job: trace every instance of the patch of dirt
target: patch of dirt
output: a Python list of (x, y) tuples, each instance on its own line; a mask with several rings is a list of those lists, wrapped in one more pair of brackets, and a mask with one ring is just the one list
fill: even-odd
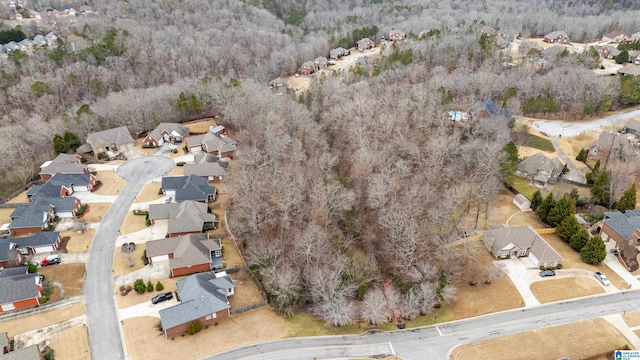
[(542, 303), (546, 303), (563, 300), (577, 298), (590, 295), (601, 294), (605, 292), (605, 291), (595, 279), (584, 277), (572, 277), (570, 278), (548, 279), (549, 280), (536, 281), (530, 285), (530, 289), (538, 300)]
[(164, 196), (160, 193), (161, 187), (161, 183), (147, 183), (143, 187), (136, 197), (135, 203), (139, 203), (146, 202), (159, 199)]
[(204, 119), (192, 122), (181, 124), (190, 129), (190, 132), (192, 135), (197, 134), (202, 134), (206, 133), (209, 129), (209, 127), (215, 127), (217, 124), (215, 120), (211, 118), (207, 118), (209, 119)]
[[(146, 302), (151, 301), (152, 297), (160, 293), (155, 291), (150, 293), (146, 292), (142, 294), (139, 294), (132, 290), (127, 295), (123, 296), (119, 294), (119, 285), (128, 285), (133, 286), (133, 284), (121, 284), (117, 283), (114, 292), (116, 294), (117, 308), (121, 309)], [(176, 282), (185, 277), (177, 277), (173, 278), (151, 279), (142, 279), (146, 282), (151, 280), (154, 285), (154, 287), (159, 280), (163, 284), (164, 288), (161, 292), (175, 292), (177, 288), (176, 287)]]
[(262, 307), (257, 309), (221, 320), (217, 326), (211, 326), (192, 336), (179, 336), (172, 339), (166, 339), (163, 333), (157, 330), (156, 326), (159, 322), (159, 318), (151, 317), (138, 317), (124, 320), (122, 324), (123, 334), (126, 341), (127, 351), (132, 359), (172, 358), (177, 356), (182, 360), (198, 359), (208, 354), (221, 352), (239, 346), (287, 337), (288, 331), (284, 320), (278, 316), (268, 307)]
[(633, 347), (626, 338), (614, 327), (604, 319), (593, 319), (570, 324), (547, 328), (537, 330), (469, 344), (462, 345), (454, 349), (451, 355), (451, 359), (462, 360), (488, 360), (513, 358), (516, 353), (518, 359), (559, 359), (565, 357), (573, 359), (604, 359), (613, 349), (623, 349)]
[(555, 152), (551, 152), (545, 151), (535, 148), (523, 146), (517, 146), (518, 150), (518, 156), (521, 158), (532, 156), (538, 153), (541, 153), (547, 157), (552, 158), (557, 157), (556, 153)]
[(52, 265), (38, 268), (38, 273), (45, 276), (45, 280), (59, 282), (65, 287), (65, 296), (70, 297), (78, 294), (83, 291), (83, 282), (84, 278), (85, 264), (81, 263), (65, 264)]
[(95, 230), (90, 229), (83, 232), (85, 233), (78, 234), (77, 230), (73, 230), (61, 232), (60, 236), (64, 237), (68, 237), (71, 239), (67, 242), (66, 247), (67, 253), (73, 253), (88, 252), (92, 240), (95, 234)]
[(235, 293), (228, 298), (232, 309), (239, 309), (243, 307), (258, 303), (264, 300), (258, 289), (258, 287), (247, 272), (239, 272), (230, 275), (235, 285)]
[(90, 359), (90, 354), (87, 330), (85, 326), (77, 326), (65, 331), (48, 344), (49, 347), (53, 349), (56, 357), (60, 359), (71, 360), (81, 360)]
[(102, 182), (101, 186), (93, 192), (99, 195), (117, 195), (124, 186), (125, 185), (125, 181), (117, 176), (115, 170), (107, 170), (105, 171), (98, 171), (96, 175), (96, 179)]
[(110, 207), (112, 203), (92, 203), (90, 204), (85, 204), (87, 207), (85, 211), (80, 218), (85, 222), (89, 223), (96, 222), (100, 222)]
[(136, 215), (131, 211), (127, 213), (120, 229), (120, 235), (128, 234), (142, 230), (147, 227), (146, 219), (146, 215)]
[(0, 324), (0, 331), (4, 331), (8, 332), (9, 339), (15, 336), (15, 335), (38, 329), (74, 318), (84, 314), (84, 304), (74, 304), (70, 306), (66, 306), (56, 309), (43, 312), (33, 315), (16, 318), (2, 321)]
[(513, 215), (517, 213), (509, 222), (509, 226), (517, 226), (528, 225), (536, 229), (549, 227), (540, 222), (534, 211), (526, 212), (520, 212), (519, 208), (513, 204), (513, 200), (514, 194), (510, 191), (504, 188), (489, 206), (489, 216), (487, 220), (487, 226), (497, 224), (503, 224)]
[[(146, 248), (145, 242), (140, 244), (136, 244), (136, 247), (134, 251), (130, 253), (123, 253), (120, 246), (116, 247), (114, 255), (114, 276), (118, 276), (126, 274), (135, 271), (144, 267), (145, 266), (143, 262), (142, 257)], [(133, 264), (133, 266), (129, 265)]]

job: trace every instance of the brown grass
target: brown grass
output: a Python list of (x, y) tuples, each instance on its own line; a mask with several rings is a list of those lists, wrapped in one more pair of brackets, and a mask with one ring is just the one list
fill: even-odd
[(84, 304), (72, 304), (74, 305), (64, 306), (64, 307), (39, 313), (35, 315), (28, 316), (11, 319), (0, 322), (0, 331), (7, 331), (10, 339), (16, 335), (48, 326), (74, 318), (84, 314)]
[(548, 157), (552, 158), (558, 156), (553, 152), (549, 152), (545, 151), (535, 148), (523, 146), (518, 146), (518, 154), (520, 158), (522, 158), (532, 156), (536, 154), (537, 153), (541, 153)]
[(223, 258), (224, 264), (226, 268), (231, 268), (245, 266), (240, 256), (232, 239), (228, 236), (222, 238), (223, 252)]
[(180, 166), (175, 166), (172, 170), (165, 174), (165, 176), (183, 176), (184, 174), (184, 167)]
[(120, 229), (120, 234), (123, 235), (128, 234), (142, 230), (146, 228), (147, 226), (146, 220), (146, 216), (142, 215), (135, 215), (132, 210), (131, 212), (128, 212), (126, 216)]
[(531, 284), (530, 289), (536, 297), (541, 303), (546, 303), (563, 300), (604, 293), (605, 291), (596, 281), (586, 277), (570, 277), (570, 278), (548, 279), (550, 280), (537, 281)]
[(153, 201), (151, 200), (156, 200), (164, 196), (159, 192), (161, 188), (161, 183), (149, 183), (143, 186), (143, 187), (136, 197), (135, 201), (139, 203), (144, 202)]
[(192, 336), (178, 336), (172, 340), (165, 338), (162, 332), (158, 331), (155, 327), (159, 323), (159, 319), (154, 317), (140, 317), (124, 320), (122, 326), (125, 339), (130, 339), (126, 344), (128, 353), (132, 359), (177, 358), (182, 360), (197, 359), (211, 353), (215, 353), (243, 345), (287, 337), (288, 333), (284, 320), (278, 316), (268, 307), (262, 307), (257, 309), (221, 320), (218, 326), (211, 326)]
[(623, 314), (623, 318), (625, 322), (629, 327), (633, 327), (640, 326), (640, 311), (636, 311), (634, 312), (628, 312)]
[(564, 259), (562, 262), (563, 268), (578, 269), (583, 269), (594, 272), (599, 271), (606, 275), (609, 278), (612, 285), (619, 289), (628, 289), (629, 284), (619, 276), (616, 272), (612, 270), (604, 264), (592, 265), (585, 263), (582, 259), (579, 252), (575, 251), (570, 245), (564, 242), (554, 234), (541, 235)]
[(81, 263), (74, 263), (72, 264), (62, 264), (43, 267), (39, 267), (38, 273), (41, 275), (45, 275), (45, 280), (54, 281), (61, 283), (65, 289), (65, 296), (70, 297), (78, 294), (83, 291), (83, 282), (84, 278), (85, 264)]
[(82, 234), (78, 234), (76, 230), (67, 231), (61, 232), (60, 237), (70, 236), (70, 239), (67, 244), (67, 253), (74, 253), (87, 252), (95, 234), (95, 230), (89, 229)]
[(26, 189), (15, 197), (6, 202), (9, 203), (29, 203), (26, 193), (29, 190), (27, 189)]
[[(143, 254), (147, 244), (141, 243), (143, 244), (136, 244), (136, 248), (134, 252), (127, 254), (121, 252), (121, 247), (116, 247), (114, 255), (114, 275), (117, 276), (123, 275), (137, 270), (143, 268), (144, 266), (142, 259)], [(129, 265), (133, 262), (133, 266)]]
[(583, 359), (606, 358), (601, 356), (610, 352), (615, 349), (621, 349), (632, 346), (620, 332), (604, 319), (593, 319), (570, 324), (536, 330), (524, 333), (463, 345), (454, 349), (451, 355), (451, 359), (462, 360), (485, 360), (518, 358), (519, 359), (559, 359), (565, 357), (573, 359)]
[(16, 209), (12, 208), (0, 208), (0, 225), (4, 224), (5, 223), (10, 223), (11, 221), (10, 214)]
[(229, 275), (232, 277), (235, 287), (235, 293), (228, 298), (232, 309), (237, 309), (264, 301), (256, 285), (249, 274), (246, 272), (240, 272)]
[(209, 129), (210, 125), (215, 127), (217, 125), (214, 119), (208, 118), (209, 119), (205, 119), (183, 124), (185, 126), (190, 129), (191, 134), (202, 134), (206, 133)]
[(65, 331), (47, 345), (54, 350), (56, 358), (68, 360), (81, 360), (90, 359), (90, 354), (87, 330), (85, 326), (77, 326)]
[(110, 207), (112, 203), (93, 203), (89, 204), (85, 204), (87, 207), (84, 213), (82, 214), (81, 219), (86, 222), (90, 223), (95, 222), (100, 222)]
[[(132, 291), (128, 294), (124, 296), (119, 295), (119, 288), (121, 284), (117, 284), (116, 289), (113, 291), (118, 294), (116, 297), (117, 301), (117, 307), (121, 309), (149, 301), (151, 301), (152, 297), (158, 294), (158, 292), (147, 293), (139, 294), (134, 291)], [(163, 284), (164, 288), (163, 292), (175, 292), (176, 288), (176, 282), (185, 277), (176, 277), (174, 278), (150, 279), (142, 279), (146, 281), (144, 282), (151, 280), (155, 287), (158, 280)], [(133, 284), (124, 284), (127, 285), (133, 286)]]
[[(512, 203), (514, 195), (515, 194), (504, 188), (490, 205), (489, 214), (487, 221), (487, 226), (497, 224), (503, 224), (514, 214), (521, 210)], [(540, 222), (534, 211), (528, 212), (521, 212), (514, 216), (509, 222), (509, 226), (517, 226), (528, 225), (536, 229), (549, 227)], [(481, 221), (479, 223), (480, 227), (485, 224)], [(471, 215), (475, 216), (475, 213)]]
[(98, 171), (96, 175), (96, 179), (101, 181), (102, 183), (95, 193), (99, 195), (117, 195), (124, 186), (125, 185), (125, 181), (119, 178), (114, 170), (108, 170), (104, 171)]

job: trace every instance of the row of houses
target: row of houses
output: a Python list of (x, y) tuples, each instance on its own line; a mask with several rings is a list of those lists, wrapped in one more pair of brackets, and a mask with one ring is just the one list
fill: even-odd
[[(77, 9), (69, 6), (64, 6), (57, 9), (51, 8), (47, 8), (44, 12), (48, 18), (61, 18), (71, 16), (76, 16), (93, 14), (94, 12), (91, 6), (85, 4), (78, 7)], [(8, 20), (37, 19), (42, 19), (42, 13), (32, 9), (26, 8), (14, 1), (9, 1), (9, 7)]]
[(25, 52), (32, 50), (35, 46), (42, 47), (54, 47), (57, 39), (61, 36), (58, 32), (53, 31), (45, 35), (38, 34), (31, 39), (26, 38), (18, 42), (12, 41), (6, 44), (0, 46), (0, 54), (7, 54), (12, 52), (18, 50)]
[[(619, 29), (617, 30), (613, 30), (603, 36), (601, 40), (604, 43), (620, 43), (626, 41), (632, 41), (640, 38), (640, 32), (635, 33), (631, 35), (624, 31)], [(570, 43), (569, 36), (563, 31), (557, 30), (543, 36), (543, 41), (549, 43), (555, 43), (566, 44)]]

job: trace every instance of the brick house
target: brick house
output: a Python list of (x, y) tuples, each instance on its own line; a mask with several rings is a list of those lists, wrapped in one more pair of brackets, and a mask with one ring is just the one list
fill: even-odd
[(564, 166), (561, 161), (557, 158), (550, 159), (541, 153), (537, 153), (520, 161), (516, 166), (515, 175), (521, 177), (529, 179), (536, 185), (545, 186), (546, 184), (555, 182), (562, 173)]
[(217, 194), (217, 189), (209, 184), (207, 179), (199, 176), (191, 175), (186, 176), (166, 176), (162, 178), (161, 189), (167, 202), (179, 202), (189, 200), (205, 203), (215, 201)]
[(10, 268), (18, 266), (22, 263), (23, 259), (23, 255), (21, 251), (17, 247), (16, 242), (11, 239), (2, 239), (0, 242), (0, 268)]
[(366, 50), (376, 47), (374, 41), (368, 38), (364, 38), (362, 39), (357, 41), (357, 43), (356, 47), (358, 51), (363, 52)]
[(564, 44), (569, 43), (569, 39), (567, 34), (563, 31), (554, 31), (544, 36), (543, 40), (544, 42), (553, 43), (562, 43)]
[(156, 147), (158, 147), (165, 143), (182, 143), (184, 138), (190, 136), (190, 132), (189, 128), (177, 123), (160, 123), (157, 127), (148, 134), (146, 136), (143, 141), (146, 144), (152, 144)]
[(627, 210), (624, 214), (618, 211), (610, 212), (605, 212), (605, 216), (600, 231), (600, 235), (605, 242), (612, 240), (616, 242), (616, 248), (619, 249), (618, 258), (630, 272), (636, 271), (640, 266), (637, 259), (638, 251), (637, 249), (640, 244), (640, 210)]
[(614, 30), (602, 36), (602, 42), (611, 43), (620, 43), (630, 39), (631, 37), (629, 34), (622, 30)]
[(346, 56), (350, 54), (350, 50), (340, 47), (330, 50), (329, 55), (329, 59), (332, 60), (337, 60), (344, 56)]
[(42, 277), (37, 274), (32, 274), (14, 275), (6, 277), (0, 277), (0, 313), (12, 310), (36, 306), (40, 305), (39, 299), (42, 294)]
[(205, 178), (209, 181), (222, 181), (229, 175), (229, 162), (223, 161), (218, 157), (210, 154), (200, 153), (196, 153), (194, 156), (194, 164), (185, 164), (183, 168), (185, 176), (195, 175)]
[(628, 135), (606, 131), (602, 131), (599, 136), (598, 140), (590, 145), (588, 155), (589, 159), (605, 161), (609, 159), (625, 158), (625, 153), (633, 149), (633, 145), (629, 135)]
[(50, 198), (59, 197), (66, 197), (70, 196), (77, 191), (82, 192), (93, 191), (97, 185), (97, 180), (95, 175), (89, 173), (77, 174), (69, 174), (57, 173), (43, 184), (32, 186), (26, 193), (27, 197), (31, 202), (40, 197)]
[(202, 272), (206, 272), (223, 267), (222, 258), (222, 244), (220, 238), (210, 238), (207, 233), (191, 234), (180, 236), (148, 241), (146, 243), (146, 253), (149, 263), (169, 260), (170, 275), (171, 277), (188, 275)]
[(390, 31), (388, 36), (388, 40), (393, 41), (402, 41), (406, 39), (406, 34), (400, 30), (395, 29)]
[(87, 143), (81, 146), (78, 150), (85, 152), (91, 152), (97, 156), (101, 154), (111, 157), (117, 156), (119, 154), (135, 153), (135, 140), (131, 135), (126, 126), (119, 127), (89, 134), (87, 136)]
[(36, 254), (53, 252), (57, 252), (61, 242), (60, 233), (55, 231), (39, 232), (26, 237), (15, 238), (9, 239), (16, 244), (16, 248), (23, 254)]
[(40, 179), (46, 181), (58, 173), (67, 174), (81, 174), (88, 173), (88, 169), (86, 165), (82, 164), (82, 159), (80, 155), (76, 154), (60, 154), (54, 159), (43, 163), (40, 167)]
[(62, 218), (75, 218), (77, 211), (79, 211), (82, 205), (80, 201), (74, 197), (48, 198), (37, 198), (33, 203), (26, 205), (18, 205), (15, 210), (11, 213), (10, 218), (13, 220), (9, 226), (10, 231), (15, 234), (26, 234), (40, 232), (54, 223), (57, 217)]
[(607, 59), (613, 59), (620, 54), (620, 50), (618, 50), (616, 46), (610, 45), (596, 45), (594, 48), (596, 49), (602, 58)]
[(300, 75), (310, 75), (316, 72), (317, 70), (316, 66), (314, 61), (305, 61), (301, 66), (298, 71)]
[(158, 221), (167, 219), (168, 230), (169, 236), (173, 237), (190, 234), (197, 234), (202, 233), (206, 228), (217, 229), (218, 225), (218, 220), (215, 214), (210, 213), (207, 204), (189, 200), (178, 203), (158, 204), (151, 204), (149, 207), (149, 219), (153, 225)]
[(486, 231), (482, 235), (485, 246), (496, 259), (504, 259), (524, 257), (529, 257), (536, 267), (555, 267), (564, 260), (534, 229), (529, 226), (508, 227), (502, 226), (497, 228)]

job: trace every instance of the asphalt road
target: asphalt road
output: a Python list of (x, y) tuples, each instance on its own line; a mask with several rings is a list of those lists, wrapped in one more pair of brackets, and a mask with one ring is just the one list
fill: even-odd
[(638, 109), (604, 117), (593, 121), (576, 123), (557, 121), (537, 121), (533, 123), (533, 127), (544, 134), (551, 137), (564, 137), (566, 138), (578, 136), (588, 130), (594, 129), (613, 124), (624, 122), (635, 117), (640, 116), (640, 109)]
[(640, 307), (640, 297), (637, 289), (605, 295), (590, 297), (527, 308), (508, 311), (428, 327), (390, 332), (348, 336), (334, 336), (286, 339), (247, 346), (204, 358), (208, 360), (254, 359), (271, 360), (318, 359), (339, 358), (341, 354), (353, 354), (358, 351), (362, 351), (361, 356), (374, 354), (363, 352), (378, 346), (381, 354), (385, 354), (386, 349), (391, 349), (394, 354), (406, 359), (448, 359), (449, 354), (455, 347), (466, 343), (475, 342), (537, 329), (580, 321), (628, 311), (637, 311)]
[(100, 225), (95, 234), (89, 250), (89, 259), (86, 265), (85, 282), (85, 296), (86, 302), (85, 309), (91, 355), (92, 360), (114, 360), (125, 359), (120, 329), (116, 312), (113, 279), (113, 266), (114, 248), (118, 233), (129, 208), (145, 183), (154, 178), (164, 175), (175, 166), (174, 161), (168, 157), (160, 156), (148, 156), (130, 160), (119, 166), (116, 171), (117, 175), (126, 181), (126, 184), (103, 218)]

